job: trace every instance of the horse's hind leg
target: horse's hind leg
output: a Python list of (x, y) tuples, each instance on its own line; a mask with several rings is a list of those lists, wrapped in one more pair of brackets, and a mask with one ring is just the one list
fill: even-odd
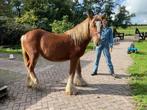
[(76, 86), (86, 86), (87, 85), (86, 81), (82, 78), (81, 69), (80, 58), (77, 63), (77, 68), (76, 66), (77, 73), (75, 74), (74, 83)]
[(35, 66), (37, 62), (38, 56), (40, 55), (36, 54), (32, 54), (29, 56), (29, 60), (28, 71), (29, 72), (28, 81), (30, 81), (28, 86), (32, 87), (36, 87), (38, 83), (38, 80), (34, 71)]
[(27, 75), (27, 79), (26, 84), (27, 82), (27, 87), (29, 87), (29, 88), (33, 86), (30, 86), (34, 83), (31, 81), (29, 70), (29, 66), (30, 62), (29, 64), (30, 60), (29, 62), (29, 57), (27, 53), (25, 53), (24, 56), (24, 62), (26, 67), (28, 71)]
[(22, 52), (25, 65), (28, 71), (27, 76), (27, 82), (26, 80), (27, 85), (29, 88), (33, 86), (30, 86), (34, 83), (31, 81), (29, 70), (29, 57), (23, 46), (23, 43), (22, 45)]

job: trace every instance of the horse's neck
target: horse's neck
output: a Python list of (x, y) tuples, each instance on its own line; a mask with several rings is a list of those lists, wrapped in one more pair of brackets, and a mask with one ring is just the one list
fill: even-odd
[(82, 50), (83, 51), (85, 51), (88, 45), (91, 40), (90, 38), (88, 39), (87, 39), (82, 42), (81, 43), (79, 46)]
[(76, 26), (72, 29), (69, 30), (64, 33), (64, 34), (68, 35), (73, 41), (76, 48), (77, 47), (81, 48), (81, 51), (84, 52), (87, 46), (91, 39), (90, 35), (89, 31), (90, 33), (89, 26), (90, 26), (89, 22), (89, 18), (88, 18), (81, 23)]

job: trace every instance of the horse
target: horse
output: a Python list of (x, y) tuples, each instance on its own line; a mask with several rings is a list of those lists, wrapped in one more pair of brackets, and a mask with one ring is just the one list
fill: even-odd
[[(84, 86), (87, 84), (82, 77), (81, 70), (80, 57), (83, 55), (88, 44), (91, 40), (91, 38), (96, 46), (100, 43), (100, 27), (96, 27), (96, 21), (101, 21), (101, 16), (97, 15), (88, 15), (88, 17), (83, 21), (82, 22), (71, 29), (63, 33), (54, 33), (46, 31), (42, 29), (34, 29), (25, 33), (25, 34), (21, 36), (21, 44), (24, 63), (27, 69), (27, 87), (30, 88), (36, 88), (39, 83), (38, 79), (35, 74), (34, 69), (38, 59), (39, 55), (50, 61), (55, 61), (55, 62), (59, 61), (63, 61), (70, 60), (70, 66), (69, 75), (66, 87), (65, 88), (65, 93), (69, 95), (72, 95), (77, 93), (77, 91), (75, 85), (78, 86)], [(77, 73), (75, 76), (75, 71), (77, 71)]]

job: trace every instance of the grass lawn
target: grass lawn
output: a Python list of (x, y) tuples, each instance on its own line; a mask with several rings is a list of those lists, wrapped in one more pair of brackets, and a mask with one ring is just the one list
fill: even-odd
[(140, 42), (136, 43), (136, 47), (140, 49), (138, 50), (141, 51), (137, 54), (131, 54), (131, 57), (133, 58), (134, 64), (128, 69), (130, 70), (128, 70), (131, 75), (130, 85), (131, 85), (132, 90), (134, 98), (137, 102), (138, 108), (138, 110), (147, 110), (147, 41), (143, 41), (145, 42)]
[[(8, 47), (10, 48), (4, 48), (0, 46), (0, 53), (12, 53), (16, 54), (14, 53), (18, 54), (23, 53), (21, 51), (21, 47), (19, 46), (15, 47), (17, 46), (13, 46), (12, 48)], [(86, 49), (86, 53), (87, 52), (94, 49), (94, 47), (95, 47), (93, 42), (91, 41), (88, 45)]]
[(136, 27), (138, 28), (140, 32), (147, 32), (147, 26), (129, 26), (125, 29), (121, 28), (119, 28), (116, 30), (119, 32), (125, 33), (125, 35), (135, 35), (135, 31)]
[(91, 50), (94, 50), (95, 46), (93, 42), (91, 41), (88, 45), (85, 52), (87, 52)]
[(21, 53), (21, 47), (17, 45), (18, 46), (10, 46), (6, 47), (0, 46), (0, 53)]

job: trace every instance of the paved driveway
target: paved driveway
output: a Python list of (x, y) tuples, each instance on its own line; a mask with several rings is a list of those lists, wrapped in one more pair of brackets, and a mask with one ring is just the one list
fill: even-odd
[(22, 58), (11, 61), (6, 59), (0, 58), (0, 78), (4, 83), (8, 84), (9, 94), (9, 98), (3, 102), (1, 100), (0, 106), (0, 110), (134, 110), (135, 106), (130, 92), (130, 88), (128, 84), (128, 80), (129, 76), (126, 73), (127, 68), (133, 63), (130, 58), (127, 54), (127, 48), (130, 44), (130, 42), (122, 42), (118, 45), (114, 46), (112, 54), (112, 61), (115, 67), (115, 71), (120, 77), (120, 79), (116, 79), (110, 76), (103, 56), (102, 57), (100, 65), (99, 75), (95, 76), (90, 75), (92, 71), (93, 62), (95, 58), (95, 52), (93, 51), (86, 53), (81, 59), (82, 67), (82, 71), (84, 79), (88, 82), (88, 87), (78, 87), (79, 94), (75, 96), (68, 96), (64, 94), (64, 89), (66, 84), (68, 73), (69, 62), (62, 62), (58, 63), (50, 62), (41, 58), (40, 58), (36, 68), (37, 76), (40, 82), (41, 89), (36, 90), (28, 89), (25, 84), (26, 70), (21, 59)]

